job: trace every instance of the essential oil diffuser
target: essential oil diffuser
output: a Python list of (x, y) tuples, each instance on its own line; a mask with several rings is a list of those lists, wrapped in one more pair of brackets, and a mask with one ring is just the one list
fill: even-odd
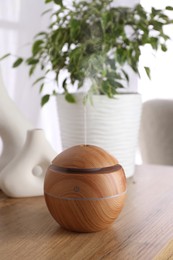
[(91, 145), (76, 145), (62, 152), (54, 159), (49, 167), (45, 178), (44, 189), (45, 198), (47, 206), (54, 219), (63, 227), (71, 231), (84, 232), (93, 232), (102, 230), (108, 227), (118, 216), (123, 206), (126, 193), (126, 180), (123, 168), (119, 165), (117, 160), (101, 148)]

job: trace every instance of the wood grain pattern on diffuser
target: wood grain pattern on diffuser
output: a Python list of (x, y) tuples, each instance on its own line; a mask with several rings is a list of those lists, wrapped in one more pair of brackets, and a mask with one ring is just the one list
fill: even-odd
[(102, 230), (106, 228), (111, 225), (118, 216), (123, 208), (126, 194), (124, 192), (123, 194), (114, 198), (109, 198), (101, 200), (69, 200), (59, 199), (52, 197), (51, 198), (45, 193), (45, 198), (49, 209), (52, 215), (57, 222), (63, 227), (67, 229), (72, 231), (83, 232), (94, 232)]
[[(126, 181), (125, 176), (122, 170), (108, 174), (70, 174), (60, 173), (54, 172), (48, 169), (48, 174), (45, 179), (45, 187), (46, 193), (51, 194), (57, 197), (68, 198), (99, 198), (111, 196), (115, 196), (117, 194), (123, 193), (126, 189)], [(75, 193), (75, 187), (79, 187), (77, 191)]]
[(123, 206), (126, 192), (126, 180), (123, 168), (119, 165), (117, 160), (102, 149), (98, 147), (89, 145), (86, 146), (82, 145), (77, 145), (79, 146), (72, 147), (64, 151), (53, 160), (52, 165), (48, 168), (44, 186), (45, 198), (49, 211), (57, 222), (62, 226), (69, 230), (83, 232), (90, 232), (102, 230), (110, 225), (118, 216)]
[(71, 168), (83, 168), (81, 169), (90, 168), (96, 168), (109, 167), (109, 166), (118, 164), (118, 163), (117, 159), (112, 156), (106, 152), (106, 151), (99, 147), (92, 145), (78, 145), (67, 149), (56, 157), (52, 162), (53, 165), (57, 165), (62, 167)]

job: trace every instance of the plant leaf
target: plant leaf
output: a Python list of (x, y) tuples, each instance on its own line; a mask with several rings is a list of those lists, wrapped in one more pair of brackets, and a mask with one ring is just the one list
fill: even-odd
[(162, 51), (165, 52), (167, 51), (167, 48), (165, 44), (162, 44), (161, 47)]
[(6, 54), (0, 58), (0, 61), (6, 58), (12, 54), (10, 53), (8, 53)]
[(157, 50), (158, 48), (159, 41), (158, 38), (154, 37), (151, 37), (150, 39), (150, 43), (153, 49)]
[(36, 40), (32, 46), (32, 53), (34, 57), (39, 51), (40, 49), (40, 45), (44, 42), (41, 40), (37, 40), (37, 42)]
[(168, 10), (173, 11), (173, 7), (171, 6), (166, 6), (166, 8), (164, 9)]
[(27, 59), (26, 62), (28, 65), (33, 65), (38, 63), (40, 61), (37, 59), (33, 59), (35, 58), (31, 57)]
[(66, 77), (63, 81), (62, 86), (65, 91), (67, 91), (67, 84), (66, 83), (67, 79)]
[(29, 71), (29, 76), (31, 76), (33, 74), (36, 67), (35, 65), (32, 65)]
[(43, 31), (38, 33), (33, 37), (36, 38), (40, 36), (46, 36), (47, 34), (47, 33)]
[(51, 11), (52, 11), (51, 7), (50, 9), (48, 9), (43, 12), (42, 12), (41, 16), (42, 16)]
[(53, 1), (54, 0), (45, 0), (45, 3), (49, 3)]
[(54, 3), (61, 6), (62, 8), (63, 4), (62, 0), (54, 0)]
[(124, 88), (124, 85), (117, 81), (115, 81), (115, 85), (116, 89), (119, 88)]
[(43, 82), (40, 86), (39, 93), (41, 93), (43, 89), (44, 85), (44, 84)]
[(33, 85), (32, 83), (33, 86), (39, 82), (40, 81), (44, 79), (46, 77), (42, 76), (44, 77), (41, 77), (34, 81)]
[(41, 105), (42, 107), (49, 101), (50, 95), (48, 94), (46, 95), (44, 95), (41, 100)]
[(54, 90), (53, 90), (52, 94), (53, 96), (57, 96), (58, 93)]
[(144, 67), (146, 73), (149, 79), (151, 80), (150, 69), (149, 67)]
[(17, 67), (23, 62), (23, 58), (19, 58), (14, 62), (12, 67), (15, 68)]
[(76, 101), (73, 95), (69, 93), (66, 93), (65, 95), (65, 99), (70, 103), (76, 103)]
[(122, 73), (123, 73), (127, 82), (129, 83), (129, 77), (126, 71), (122, 69)]

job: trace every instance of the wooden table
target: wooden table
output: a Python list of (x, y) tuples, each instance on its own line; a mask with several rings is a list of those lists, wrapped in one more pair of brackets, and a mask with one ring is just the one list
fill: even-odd
[(43, 197), (28, 198), (20, 199), (10, 199), (1, 193), (0, 198), (0, 260), (6, 260), (10, 259), (23, 260), (31, 259), (34, 260), (79, 260), (85, 260), (89, 259), (94, 260), (102, 259), (121, 260), (151, 260), (171, 240), (173, 240), (173, 167), (151, 166), (138, 166), (134, 178), (128, 180), (128, 195), (125, 206), (119, 217), (109, 229), (96, 233), (81, 234), (79, 233), (72, 233), (60, 228), (52, 218), (47, 209)]

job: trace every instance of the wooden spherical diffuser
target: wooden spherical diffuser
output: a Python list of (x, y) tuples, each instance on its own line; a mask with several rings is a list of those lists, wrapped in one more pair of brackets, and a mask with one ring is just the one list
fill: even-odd
[(93, 232), (102, 230), (108, 227), (118, 216), (123, 206), (126, 193), (126, 180), (123, 168), (119, 165), (117, 160), (105, 151), (97, 146), (87, 145), (78, 145), (68, 149), (59, 154), (52, 162), (47, 171), (44, 186), (44, 193), (47, 206), (54, 219), (63, 227), (71, 231), (84, 232)]

